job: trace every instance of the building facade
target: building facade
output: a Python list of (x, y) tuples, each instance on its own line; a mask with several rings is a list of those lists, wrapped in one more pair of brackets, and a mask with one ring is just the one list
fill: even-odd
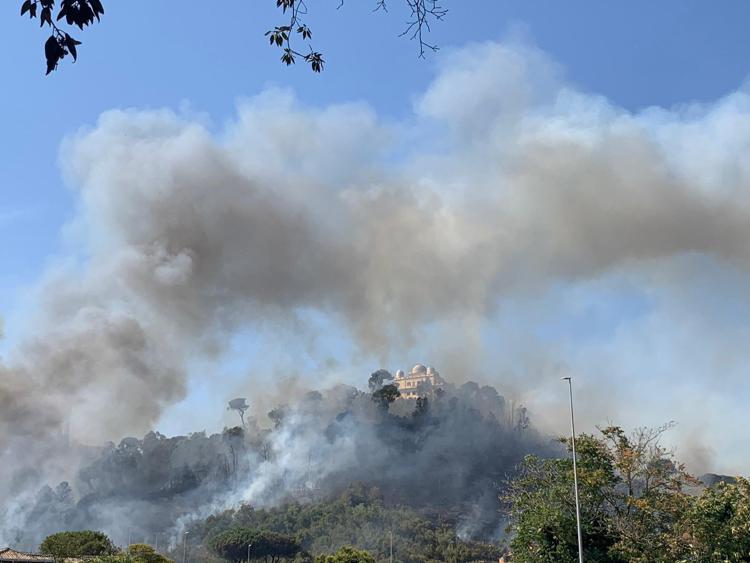
[(398, 388), (402, 398), (409, 399), (415, 399), (419, 397), (433, 397), (436, 390), (442, 388), (445, 383), (439, 374), (437, 370), (432, 367), (427, 367), (421, 364), (416, 364), (407, 375), (403, 370), (398, 370), (395, 375), (393, 382)]

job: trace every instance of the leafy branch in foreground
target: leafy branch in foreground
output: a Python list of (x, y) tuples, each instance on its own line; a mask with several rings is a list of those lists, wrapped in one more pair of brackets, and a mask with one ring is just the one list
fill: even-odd
[(68, 32), (61, 29), (56, 23), (64, 18), (68, 26), (76, 26), (81, 30), (99, 20), (105, 12), (100, 0), (61, 0), (59, 9), (53, 21), (53, 13), (55, 9), (55, 0), (25, 0), (22, 5), (21, 12), (22, 16), (29, 14), (30, 20), (39, 17), (41, 28), (46, 24), (52, 31), (44, 46), (48, 74), (57, 68), (59, 61), (69, 54), (73, 57), (74, 62), (77, 58), (77, 47), (81, 42), (73, 38)]
[[(56, 0), (24, 0), (21, 10), (22, 17), (28, 14), (31, 19), (39, 18), (41, 27), (48, 25), (52, 33), (45, 43), (45, 55), (48, 74), (57, 68), (59, 62), (68, 55), (77, 60), (77, 47), (81, 42), (73, 38), (69, 33), (57, 26), (63, 18), (68, 26), (76, 26), (81, 30), (95, 22), (99, 22), (104, 10), (101, 0), (60, 0), (59, 9), (55, 15)], [(311, 44), (312, 32), (304, 20), (308, 12), (305, 0), (276, 0), (276, 6), (290, 19), (266, 32), (270, 45), (282, 49), (281, 62), (289, 66), (295, 63), (298, 58), (309, 64), (312, 71), (319, 73), (323, 70), (325, 62), (321, 53), (314, 50)], [(431, 21), (440, 21), (447, 14), (447, 10), (440, 5), (439, 0), (401, 0), (406, 2), (411, 14), (401, 35), (418, 41), (420, 59), (427, 50), (436, 51), (439, 47), (425, 40), (425, 34), (431, 31)], [(307, 42), (308, 53), (297, 50), (293, 43), (294, 38)], [(376, 0), (374, 11), (388, 11), (387, 0)], [(339, 9), (344, 5), (344, 0), (340, 0)]]
[[(320, 73), (323, 69), (324, 61), (321, 53), (314, 51), (309, 43), (312, 36), (311, 29), (302, 21), (302, 16), (307, 14), (307, 6), (304, 0), (276, 0), (277, 5), (285, 15), (288, 11), (290, 17), (288, 25), (277, 26), (272, 30), (267, 31), (265, 35), (269, 38), (269, 43), (282, 49), (281, 61), (288, 66), (295, 63), (295, 57), (300, 57), (310, 64), (313, 71)], [(294, 32), (308, 42), (309, 53), (304, 54), (294, 49), (290, 38)]]

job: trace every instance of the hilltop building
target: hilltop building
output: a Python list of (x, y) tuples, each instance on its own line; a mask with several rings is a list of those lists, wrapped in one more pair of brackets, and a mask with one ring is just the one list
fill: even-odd
[(398, 388), (402, 398), (409, 399), (415, 399), (419, 397), (433, 397), (436, 390), (441, 388), (445, 385), (445, 381), (441, 378), (437, 370), (432, 367), (427, 367), (421, 364), (417, 364), (410, 370), (409, 374), (405, 374), (403, 370), (398, 370), (395, 375), (393, 382)]

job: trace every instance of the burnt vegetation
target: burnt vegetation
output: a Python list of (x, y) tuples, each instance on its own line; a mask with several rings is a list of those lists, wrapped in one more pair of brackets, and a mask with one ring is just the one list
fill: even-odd
[[(100, 0), (61, 0), (56, 5), (56, 0), (23, 0), (20, 15), (38, 19), (41, 27), (47, 26), (51, 33), (44, 45), (47, 74), (57, 69), (60, 61), (70, 55), (75, 62), (78, 56), (77, 49), (81, 42), (69, 34), (65, 27), (82, 31), (88, 26), (100, 21), (105, 9)], [(281, 62), (289, 67), (299, 60), (304, 61), (314, 73), (320, 73), (324, 68), (325, 61), (322, 54), (314, 49), (312, 43), (312, 31), (305, 21), (308, 10), (305, 0), (275, 0), (276, 6), (286, 19), (265, 33), (270, 45), (281, 50)], [(447, 12), (437, 0), (398, 0), (404, 2), (410, 13), (401, 35), (418, 42), (419, 55), (422, 59), (427, 51), (435, 51), (439, 48), (425, 38), (433, 23), (443, 19)], [(388, 0), (376, 0), (374, 12), (388, 12)], [(338, 8), (344, 7), (344, 0), (340, 0)]]

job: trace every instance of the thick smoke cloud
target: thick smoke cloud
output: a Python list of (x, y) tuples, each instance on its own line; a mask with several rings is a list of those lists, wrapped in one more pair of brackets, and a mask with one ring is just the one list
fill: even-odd
[(525, 454), (560, 454), (560, 449), (530, 427), (526, 411), (511, 406), (493, 387), (467, 383), (459, 387), (448, 385), (428, 402), (400, 401), (386, 408), (374, 402), (372, 395), (343, 384), (323, 391), (311, 391), (280, 406), (270, 414), (275, 428), (263, 430), (252, 416), (246, 426), (229, 428), (218, 434), (197, 433), (169, 438), (152, 431), (142, 439), (130, 438), (85, 453), (86, 459), (72, 481), (45, 487), (25, 499), (1, 533), (18, 545), (31, 549), (47, 535), (63, 528), (101, 528), (120, 544), (129, 541), (174, 542), (186, 527), (199, 543), (202, 518), (247, 502), (257, 509), (292, 502), (304, 503), (330, 499), (354, 484), (378, 488), (387, 504), (403, 504), (431, 513), (439, 513), (443, 522), (453, 522), (461, 537), (495, 537), (501, 530), (496, 494)]
[[(218, 357), (236, 330), (263, 326), (294, 327), (304, 310), (313, 310), (344, 326), (359, 349), (386, 356), (416, 343), (424, 327), (448, 319), (460, 320), (450, 340), (473, 343), (477, 337), (462, 330), (494, 315), (499, 301), (562, 283), (584, 281), (623, 272), (645, 271), (660, 284), (679, 285), (658, 272), (680, 259), (701, 256), (723, 267), (747, 272), (750, 213), (747, 188), (750, 169), (743, 156), (750, 137), (750, 95), (741, 90), (712, 105), (630, 113), (566, 83), (561, 70), (542, 53), (526, 45), (490, 43), (470, 46), (443, 57), (437, 78), (416, 102), (414, 116), (400, 123), (385, 121), (362, 103), (309, 109), (285, 91), (271, 89), (239, 105), (238, 118), (218, 133), (195, 119), (166, 111), (110, 111), (95, 126), (66, 140), (62, 153), (63, 169), (81, 204), (71, 229), (81, 243), (80, 253), (48, 274), (37, 290), (39, 306), (29, 335), (0, 368), (0, 496), (19, 490), (13, 481), (27, 464), (58, 474), (45, 462), (69, 426), (78, 442), (92, 443), (149, 430), (167, 407), (186, 395), (186, 371), (194, 358)], [(61, 464), (73, 473), (75, 462)]]

